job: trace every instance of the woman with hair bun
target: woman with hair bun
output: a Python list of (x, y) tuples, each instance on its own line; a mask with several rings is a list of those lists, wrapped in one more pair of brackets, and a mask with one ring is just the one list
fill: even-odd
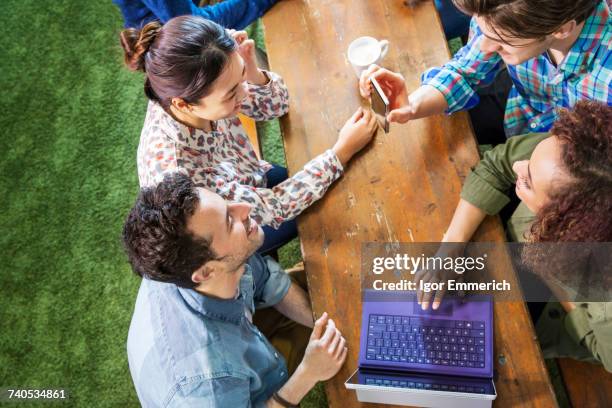
[(323, 195), (331, 184), (340, 177), (347, 162), (370, 141), (376, 128), (376, 119), (370, 112), (359, 109), (346, 121), (333, 147), (310, 161), (291, 178), (287, 178), (286, 170), (258, 159), (237, 116), (240, 112), (258, 121), (267, 120), (284, 115), (288, 110), (289, 96), (283, 81), (277, 74), (260, 70), (255, 62), (254, 43), (243, 31), (231, 32), (208, 20), (193, 16), (180, 16), (172, 19), (163, 26), (155, 22), (145, 25), (141, 30), (126, 29), (120, 35), (127, 68), (145, 72), (145, 93), (150, 101), (141, 135), (137, 156), (140, 187), (150, 186), (161, 181), (167, 171), (185, 170), (197, 185), (215, 192), (230, 201), (248, 202), (252, 205), (254, 220), (263, 225), (266, 238), (261, 253), (273, 250), (294, 237), (297, 233), (293, 219)]

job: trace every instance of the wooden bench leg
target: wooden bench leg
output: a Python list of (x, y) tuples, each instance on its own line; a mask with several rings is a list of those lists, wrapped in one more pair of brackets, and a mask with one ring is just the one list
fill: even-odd
[(256, 123), (253, 119), (242, 114), (237, 114), (248, 136), (250, 141), (254, 148), (258, 158), (262, 159), (261, 147), (259, 138), (257, 132)]

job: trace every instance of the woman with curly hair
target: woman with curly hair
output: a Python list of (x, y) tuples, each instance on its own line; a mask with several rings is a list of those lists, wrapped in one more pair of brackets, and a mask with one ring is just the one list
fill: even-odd
[(481, 161), (467, 177), (461, 193), (461, 199), (445, 236), (447, 242), (464, 242), (469, 240), (486, 215), (495, 215), (511, 201), (507, 193), (512, 186), (521, 202), (508, 223), (508, 234), (511, 241), (526, 242), (585, 242), (612, 241), (612, 134), (612, 107), (592, 101), (581, 101), (571, 110), (562, 110), (550, 133), (539, 133), (510, 138), (507, 142), (485, 153)]
[[(572, 110), (562, 110), (549, 134), (532, 134), (510, 138), (507, 142), (488, 151), (466, 179), (456, 211), (443, 238), (443, 242), (468, 242), (486, 216), (496, 214), (511, 201), (507, 193), (513, 186), (521, 202), (508, 222), (507, 233), (512, 242), (612, 242), (612, 107), (593, 101), (579, 101)], [(612, 303), (600, 302), (560, 302), (548, 304), (537, 325), (537, 332), (545, 358), (564, 356), (601, 363), (612, 373)], [(441, 299), (435, 298), (432, 308), (436, 309)], [(423, 306), (427, 309), (430, 297), (428, 295)]]

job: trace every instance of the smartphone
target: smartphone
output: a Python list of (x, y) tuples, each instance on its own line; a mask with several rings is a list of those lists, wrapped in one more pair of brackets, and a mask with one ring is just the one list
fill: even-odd
[(380, 85), (374, 77), (370, 79), (373, 91), (371, 95), (371, 107), (377, 118), (378, 123), (385, 133), (389, 133), (389, 124), (387, 118), (388, 113), (389, 115), (389, 101), (382, 89)]

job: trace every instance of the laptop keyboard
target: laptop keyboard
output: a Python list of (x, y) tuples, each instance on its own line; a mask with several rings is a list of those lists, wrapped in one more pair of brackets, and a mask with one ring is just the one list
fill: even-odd
[(477, 368), (485, 368), (485, 321), (469, 321), (434, 319), (394, 315), (377, 315), (371, 314), (369, 318), (367, 340), (366, 360), (383, 361), (423, 364), (437, 366), (447, 366)]

